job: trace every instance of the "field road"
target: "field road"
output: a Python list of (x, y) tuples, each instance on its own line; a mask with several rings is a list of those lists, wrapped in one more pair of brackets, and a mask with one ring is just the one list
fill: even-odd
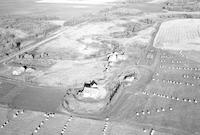
[(44, 40), (40, 39), (43, 41), (38, 41), (40, 42), (33, 44), (35, 43), (32, 43), (28, 45), (23, 49), (13, 54), (12, 54), (9, 56), (0, 60), (0, 64), (9, 60), (19, 55), (24, 53), (25, 52), (29, 51), (37, 47), (50, 41), (58, 37), (62, 34), (64, 33), (67, 28), (68, 27), (64, 27), (59, 30), (51, 34), (45, 39)]

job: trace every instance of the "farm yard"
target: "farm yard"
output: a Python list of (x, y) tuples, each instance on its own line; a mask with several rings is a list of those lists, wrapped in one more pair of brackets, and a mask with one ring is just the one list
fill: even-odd
[[(19, 16), (14, 16), (10, 19), (4, 16), (0, 23), (2, 35), (2, 45), (5, 41), (11, 46), (11, 51), (8, 46), (9, 53), (2, 56), (0, 67), (0, 134), (9, 135), (15, 134), (18, 135), (68, 135), (97, 135), (200, 135), (200, 96), (199, 89), (200, 85), (199, 36), (200, 29), (199, 22), (200, 15), (198, 11), (199, 5), (199, 1), (187, 0), (128, 0), (109, 3), (109, 7), (93, 14), (88, 14), (78, 18), (70, 18), (65, 21), (56, 17), (46, 16), (31, 17)], [(41, 6), (43, 4), (49, 4), (49, 0), (36, 2)], [(66, 1), (60, 0), (59, 4), (66, 4)], [(19, 47), (17, 40), (21, 41)], [(24, 39), (28, 45), (24, 44)]]

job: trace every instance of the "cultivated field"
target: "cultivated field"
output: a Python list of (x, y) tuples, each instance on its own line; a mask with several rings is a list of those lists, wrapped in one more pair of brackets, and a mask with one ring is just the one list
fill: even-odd
[(199, 51), (200, 49), (200, 20), (198, 19), (176, 19), (178, 20), (173, 20), (162, 23), (154, 41), (154, 46), (158, 48), (164, 49), (179, 50), (194, 50)]

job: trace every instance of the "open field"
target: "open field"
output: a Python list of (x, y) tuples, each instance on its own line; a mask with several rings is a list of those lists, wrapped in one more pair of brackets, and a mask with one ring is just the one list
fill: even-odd
[[(200, 135), (200, 94), (199, 89), (200, 85), (199, 34), (199, 21), (200, 15), (197, 9), (199, 3), (193, 4), (197, 1), (161, 0), (131, 0), (115, 1), (115, 3), (109, 3), (113, 0), (103, 1), (81, 1), (61, 0), (57, 1), (41, 0), (25, 2), (24, 0), (19, 0), (23, 5), (27, 5), (22, 14), (22, 10), (19, 10), (19, 4), (12, 11), (22, 15), (13, 15), (11, 11), (11, 18), (4, 15), (0, 21), (0, 30), (2, 39), (6, 39), (2, 44), (7, 43), (13, 47), (12, 53), (2, 57), (0, 67), (0, 134), (5, 135), (57, 135), (81, 135), (196, 135)], [(34, 41), (26, 47), (18, 46), (16, 42), (20, 39), (26, 38), (30, 36), (35, 36)], [(16, 2), (9, 0), (7, 8), (12, 7)], [(86, 9), (83, 13), (79, 14), (82, 17), (75, 18), (76, 14), (82, 11)], [(0, 8), (0, 13), (5, 14), (6, 8)], [(74, 6), (80, 6), (80, 9), (70, 9)], [(188, 4), (191, 10), (184, 10), (189, 8), (182, 4)], [(55, 27), (58, 28), (52, 31), (48, 30)], [(181, 10), (174, 10), (176, 6)], [(195, 8), (195, 12), (187, 12), (193, 10)], [(71, 14), (65, 13), (69, 10)], [(33, 41), (28, 38), (28, 42)], [(6, 50), (0, 49), (4, 53)]]
[(83, 6), (80, 4), (69, 4), (57, 3), (52, 4), (48, 3), (37, 3), (38, 0), (8, 0), (6, 1), (0, 1), (0, 15), (16, 15), (35, 16), (55, 16), (61, 18), (59, 19), (67, 20), (75, 17), (79, 17), (85, 14), (88, 14), (92, 12), (94, 13), (97, 12), (103, 8), (110, 7), (107, 5), (103, 5), (99, 6), (99, 4), (95, 5), (84, 4), (85, 7), (86, 5), (86, 8), (79, 8), (75, 7), (74, 9), (74, 6)]
[(165, 22), (161, 25), (158, 33), (156, 37), (154, 42), (154, 46), (158, 48), (176, 50), (194, 50), (199, 51), (200, 39), (199, 41), (200, 35), (200, 26), (199, 24), (200, 20), (198, 19), (180, 19), (178, 20), (174, 20)]
[(85, 5), (90, 4), (101, 4), (114, 2), (117, 0), (94, 0), (96, 1), (91, 0), (87, 0), (83, 1), (75, 0), (74, 1), (70, 0), (59, 0), (55, 1), (51, 0), (52, 1), (48, 0), (38, 0), (37, 3), (60, 3), (75, 4), (87, 4)]

